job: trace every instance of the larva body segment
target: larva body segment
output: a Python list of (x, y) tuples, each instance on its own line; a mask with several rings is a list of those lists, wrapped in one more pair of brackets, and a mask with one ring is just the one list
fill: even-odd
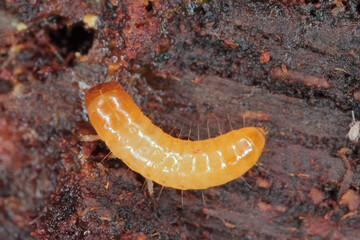
[(126, 165), (146, 178), (165, 186), (183, 190), (192, 189), (203, 189), (223, 184), (239, 177), (251, 168), (257, 161), (263, 149), (265, 142), (265, 133), (262, 128), (251, 127), (235, 130), (211, 139), (195, 141), (183, 140), (173, 137), (165, 133), (158, 127), (152, 124), (151, 120), (145, 116), (119, 84), (115, 82), (107, 82), (99, 85), (87, 91), (85, 97), (85, 103), (91, 123), (99, 136), (106, 144), (115, 156), (121, 159)]

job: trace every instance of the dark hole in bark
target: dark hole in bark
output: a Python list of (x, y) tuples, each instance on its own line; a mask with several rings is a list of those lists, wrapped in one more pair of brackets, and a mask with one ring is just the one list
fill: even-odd
[(316, 4), (320, 2), (320, 0), (305, 0), (306, 5), (307, 4), (312, 3), (312, 4)]
[(13, 83), (9, 81), (5, 81), (4, 79), (0, 78), (0, 94), (6, 94), (11, 92), (13, 88)]
[(84, 23), (79, 22), (74, 24), (69, 27), (66, 25), (60, 25), (57, 29), (53, 30), (53, 29), (49, 30), (49, 35), (52, 41), (60, 50), (60, 54), (65, 58), (73, 52), (79, 52), (82, 54), (86, 54), (91, 47), (93, 42), (94, 36), (94, 31), (90, 29), (84, 29)]
[(148, 5), (146, 6), (146, 10), (149, 12), (153, 10), (153, 5), (152, 1), (148, 1)]

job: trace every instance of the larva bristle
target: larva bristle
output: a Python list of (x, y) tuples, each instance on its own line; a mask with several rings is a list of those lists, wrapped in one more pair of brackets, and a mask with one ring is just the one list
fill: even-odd
[(176, 128), (178, 124), (177, 122), (174, 128), (173, 128), (169, 134), (171, 137), (171, 135)]
[(255, 126), (261, 129), (264, 133), (266, 136), (269, 132), (269, 130), (268, 126), (263, 123), (259, 123)]
[(158, 198), (157, 196), (156, 200), (159, 201), (162, 191), (164, 187), (165, 186), (162, 186), (159, 193)]
[(183, 130), (184, 124), (183, 122), (182, 124), (182, 128), (181, 126), (180, 132), (178, 136), (179, 139), (181, 139), (181, 135)]
[(207, 120), (207, 125), (208, 137), (210, 140), (211, 137), (209, 127), (209, 120)]
[(100, 163), (104, 163), (102, 162), (107, 159), (112, 153), (111, 151), (107, 154), (106, 155), (100, 162)]
[(184, 206), (183, 197), (183, 190), (181, 190), (181, 202), (182, 208)]
[(197, 130), (197, 135), (198, 133), (197, 137), (198, 135), (198, 140), (200, 140), (200, 134), (199, 125), (198, 123)]
[(191, 136), (191, 131), (192, 123), (191, 123), (188, 135), (188, 139), (186, 140), (190, 140)]
[(256, 166), (266, 173), (269, 174), (270, 174), (270, 172), (266, 170), (262, 167), (261, 167), (259, 163), (255, 163), (255, 167)]
[(252, 190), (253, 190), (253, 189), (249, 183), (245, 180), (245, 177), (244, 179), (241, 175), (240, 177), (242, 180), (242, 182), (243, 180), (245, 184)]
[(129, 166), (126, 171), (121, 177), (124, 177), (130, 169)]
[(221, 135), (224, 134), (222, 132), (218, 118), (216, 118), (218, 127), (218, 129)]
[(205, 200), (205, 196), (203, 192), (202, 193), (202, 199), (204, 207), (206, 204)]
[(142, 185), (140, 192), (142, 192), (147, 182), (147, 181), (146, 177)]
[(234, 130), (232, 126), (232, 125), (229, 114), (227, 114), (227, 116), (230, 126), (231, 131), (233, 131)]

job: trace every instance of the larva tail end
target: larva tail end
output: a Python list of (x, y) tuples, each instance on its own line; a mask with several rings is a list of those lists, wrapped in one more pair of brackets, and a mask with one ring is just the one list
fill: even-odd
[(269, 133), (269, 129), (268, 126), (262, 123), (258, 123), (256, 127), (260, 129), (262, 131), (264, 135), (267, 135)]

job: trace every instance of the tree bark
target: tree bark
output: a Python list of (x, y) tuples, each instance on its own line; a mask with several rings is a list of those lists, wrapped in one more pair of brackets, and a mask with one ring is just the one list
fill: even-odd
[[(355, 0), (267, 1), (194, 1), (136, 0), (116, 1), (29, 1), (11, 0), (0, 2), (0, 239), (261, 239), (355, 239), (360, 237), (358, 208), (360, 203), (359, 189), (360, 183), (358, 141), (349, 141), (347, 134), (353, 121), (351, 111), (360, 119), (360, 70), (360, 4)], [(217, 136), (233, 129), (261, 124), (268, 127), (265, 149), (258, 164), (240, 178), (224, 185), (200, 191), (181, 191), (154, 185), (155, 196), (150, 197), (143, 186), (144, 178), (126, 167), (119, 159), (113, 158), (102, 141), (82, 142), (83, 136), (95, 134), (89, 122), (83, 103), (83, 90), (109, 80), (119, 81), (146, 115), (166, 132), (178, 137), (194, 140)]]

